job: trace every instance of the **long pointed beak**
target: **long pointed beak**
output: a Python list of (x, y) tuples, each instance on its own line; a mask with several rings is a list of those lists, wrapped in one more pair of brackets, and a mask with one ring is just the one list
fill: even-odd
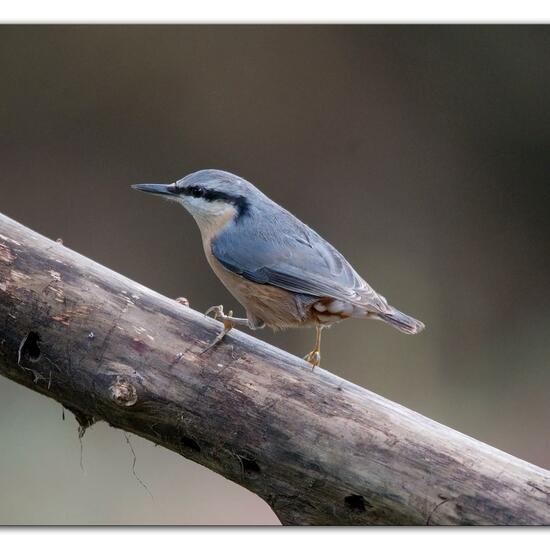
[(145, 183), (143, 184), (137, 184), (130, 186), (134, 189), (145, 192), (154, 194), (165, 195), (172, 195), (177, 193), (176, 187), (174, 183), (170, 184), (161, 184)]

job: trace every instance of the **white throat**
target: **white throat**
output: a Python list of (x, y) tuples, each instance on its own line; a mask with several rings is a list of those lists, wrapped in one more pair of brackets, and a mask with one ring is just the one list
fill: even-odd
[(201, 232), (203, 239), (209, 241), (213, 238), (229, 223), (234, 220), (237, 215), (237, 209), (232, 205), (222, 201), (208, 201), (204, 199), (186, 196), (182, 196), (178, 200), (184, 207), (194, 218)]

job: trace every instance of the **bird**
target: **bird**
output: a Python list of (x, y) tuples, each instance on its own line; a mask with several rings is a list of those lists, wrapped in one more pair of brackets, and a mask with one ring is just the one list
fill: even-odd
[(199, 228), (206, 258), (211, 268), (226, 288), (246, 310), (246, 318), (235, 318), (232, 311), (225, 313), (222, 305), (210, 307), (206, 313), (223, 323), (223, 328), (207, 349), (219, 343), (230, 330), (237, 326), (246, 326), (254, 330), (268, 327), (275, 330), (297, 327), (311, 327), (316, 329), (315, 347), (303, 358), (315, 368), (321, 364), (321, 334), (323, 329), (348, 318), (381, 320), (406, 334), (417, 334), (425, 328), (424, 324), (393, 307), (360, 276), (340, 252), (311, 228), (281, 206), (269, 198), (251, 183), (236, 175), (222, 170), (205, 169), (192, 173), (173, 183), (145, 183), (132, 185), (133, 189), (157, 195), (180, 204), (193, 216)]

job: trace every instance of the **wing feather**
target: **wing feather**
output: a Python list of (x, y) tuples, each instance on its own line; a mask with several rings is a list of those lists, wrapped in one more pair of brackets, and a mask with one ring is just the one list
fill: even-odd
[(323, 298), (328, 297), (363, 306), (367, 309), (376, 312), (385, 312), (388, 308), (387, 301), (366, 283), (339, 252), (315, 232), (286, 211), (282, 210), (278, 215), (270, 219), (260, 218), (239, 221), (238, 224), (232, 224), (212, 241), (211, 250), (216, 259), (227, 269), (256, 283), (270, 285), (294, 292)]

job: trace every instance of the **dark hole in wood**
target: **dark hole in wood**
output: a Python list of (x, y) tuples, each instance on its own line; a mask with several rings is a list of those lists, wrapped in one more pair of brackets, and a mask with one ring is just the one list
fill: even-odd
[(357, 512), (366, 512), (366, 502), (363, 496), (359, 495), (350, 495), (346, 497), (345, 496), (344, 500), (346, 507), (350, 510)]
[(253, 460), (242, 457), (240, 457), (242, 463), (243, 469), (245, 474), (252, 475), (261, 473), (261, 470), (258, 464)]
[(25, 358), (32, 362), (36, 362), (40, 359), (41, 353), (39, 345), (40, 339), (40, 335), (34, 331), (30, 331), (27, 335), (22, 342), (20, 349), (20, 358)]
[(181, 443), (190, 450), (197, 452), (201, 452), (201, 449), (197, 442), (193, 439), (189, 437), (183, 436), (181, 438)]

